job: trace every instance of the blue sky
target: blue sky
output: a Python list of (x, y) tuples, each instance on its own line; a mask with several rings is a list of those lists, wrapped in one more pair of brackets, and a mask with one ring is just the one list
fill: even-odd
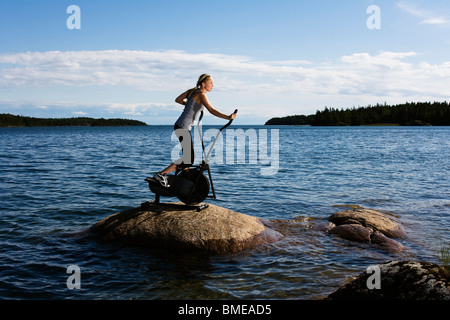
[[(173, 102), (177, 95), (194, 85), (200, 73), (210, 73), (214, 76), (215, 88), (208, 96), (213, 105), (223, 113), (231, 113), (236, 107), (240, 110), (237, 124), (262, 124), (271, 117), (298, 114), (310, 114), (325, 107), (342, 108), (387, 102), (391, 104), (413, 101), (448, 101), (450, 82), (450, 1), (401, 0), (385, 1), (300, 1), (278, 0), (176, 1), (70, 0), (39, 1), (1, 0), (0, 5), (0, 112), (42, 117), (65, 117), (82, 116), (112, 118), (117, 117), (141, 120), (149, 124), (173, 124), (183, 108)], [(71, 15), (65, 11), (71, 4), (80, 7), (81, 29), (68, 30), (66, 22)], [(380, 29), (368, 29), (366, 22), (372, 16), (366, 9), (373, 4), (379, 7)], [(224, 122), (209, 115), (204, 121), (211, 124)]]

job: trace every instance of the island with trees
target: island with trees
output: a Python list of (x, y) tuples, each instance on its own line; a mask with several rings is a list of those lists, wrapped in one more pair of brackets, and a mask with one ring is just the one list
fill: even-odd
[(379, 104), (372, 106), (371, 105), (364, 107), (342, 109), (329, 108), (325, 107), (322, 111), (318, 110), (314, 115), (297, 115), (269, 119), (264, 125), (301, 125), (324, 126), (350, 126), (373, 125), (388, 125), (421, 126), (425, 125), (442, 126), (446, 126), (450, 125), (450, 106), (448, 102), (414, 102), (395, 105)]
[(65, 118), (39, 118), (2, 113), (0, 116), (0, 127), (54, 127), (77, 126), (147, 126), (147, 124), (137, 120), (121, 119), (117, 118), (113, 119), (107, 119), (101, 118), (97, 119), (85, 117)]

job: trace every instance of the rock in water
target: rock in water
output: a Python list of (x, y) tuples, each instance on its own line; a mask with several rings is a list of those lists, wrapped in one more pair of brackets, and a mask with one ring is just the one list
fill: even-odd
[(370, 230), (360, 225), (352, 224), (348, 224), (350, 225), (340, 225), (333, 228), (328, 231), (331, 234), (336, 234), (345, 239), (361, 242), (370, 242), (371, 239), (370, 236), (371, 235)]
[(406, 236), (406, 232), (402, 226), (394, 221), (386, 215), (380, 212), (370, 209), (360, 208), (352, 210), (346, 210), (338, 212), (330, 216), (329, 220), (337, 225), (350, 224), (359, 224), (364, 227), (369, 228), (373, 230), (377, 230), (386, 236), (392, 238), (402, 238)]
[(450, 300), (450, 288), (449, 277), (442, 267), (428, 262), (400, 261), (394, 261), (378, 265), (380, 272), (379, 280), (380, 280), (379, 288), (369, 288), (368, 282), (372, 282), (372, 272), (364, 272), (329, 295), (326, 299), (337, 300)]
[(404, 248), (402, 244), (392, 239), (387, 237), (383, 234), (377, 231), (374, 231), (370, 236), (371, 243), (375, 244), (385, 249), (389, 252), (400, 252), (404, 250)]
[(324, 222), (321, 222), (315, 225), (314, 225), (312, 229), (316, 231), (328, 232), (328, 231), (337, 226), (333, 223), (328, 221)]
[(390, 238), (393, 237), (405, 237), (406, 233), (405, 229), (399, 224), (385, 214), (371, 209), (367, 209), (360, 207), (356, 207), (351, 210), (346, 210), (335, 213), (330, 216), (327, 223), (322, 222), (313, 228), (316, 230), (322, 230), (330, 234), (335, 234), (342, 238), (353, 241), (372, 243), (390, 252), (401, 252), (404, 248), (402, 244)]
[(97, 233), (105, 240), (111, 241), (116, 240), (135, 245), (162, 247), (171, 247), (175, 249), (191, 249), (204, 251), (212, 253), (232, 253), (258, 245), (277, 241), (283, 237), (280, 233), (269, 228), (259, 218), (235, 212), (209, 203), (209, 207), (199, 212), (192, 210), (187, 210), (178, 204), (168, 205), (151, 204), (144, 209), (140, 207), (114, 214), (100, 221), (93, 226), (92, 230)]

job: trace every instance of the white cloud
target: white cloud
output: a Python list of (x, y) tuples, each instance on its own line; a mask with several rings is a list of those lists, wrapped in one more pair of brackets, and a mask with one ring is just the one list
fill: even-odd
[(89, 113), (82, 111), (75, 111), (71, 113), (74, 115), (81, 116), (89, 115), (87, 114)]
[(441, 13), (436, 13), (435, 10), (431, 10), (420, 6), (410, 1), (397, 1), (397, 7), (406, 12), (421, 19), (420, 24), (442, 25), (449, 24), (450, 19), (445, 16), (445, 13), (439, 12)]
[[(175, 109), (174, 105), (159, 103), (119, 103), (113, 102), (91, 103), (57, 100), (40, 101), (24, 100), (20, 101), (4, 100), (0, 102), (0, 113), (4, 112), (26, 109), (43, 110), (53, 112), (57, 111), (63, 113), (69, 110), (71, 114), (77, 116), (84, 116), (94, 114), (97, 116), (105, 116), (126, 115), (137, 116), (146, 114), (149, 115), (155, 115), (162, 111), (165, 112)], [(42, 102), (47, 105), (42, 106)]]
[(279, 76), (281, 72), (287, 75), (307, 76), (305, 68), (292, 66), (292, 61), (277, 64), (252, 61), (249, 57), (214, 54), (191, 54), (181, 51), (133, 51), (107, 50), (109, 51), (49, 52), (30, 52), (14, 54), (0, 54), (0, 62), (11, 67), (4, 67), (0, 72), (0, 86), (30, 86), (53, 85), (78, 86), (129, 86), (149, 91), (172, 90), (174, 85), (183, 87), (195, 85), (195, 80), (192, 75), (200, 75), (203, 71), (211, 73), (242, 74), (250, 77), (271, 76)]
[[(342, 107), (387, 101), (391, 103), (427, 99), (443, 100), (450, 84), (450, 62), (435, 64), (417, 61), (421, 56), (415, 52), (381, 52), (375, 55), (367, 53), (356, 53), (344, 56), (335, 61), (317, 62), (298, 60), (276, 61), (259, 61), (246, 56), (203, 53), (193, 54), (181, 51), (146, 51), (106, 50), (108, 51), (34, 52), (0, 54), (0, 87), (6, 99), (14, 100), (6, 92), (16, 92), (26, 99), (27, 91), (51, 91), (51, 101), (27, 101), (33, 105), (64, 106), (74, 112), (90, 112), (94, 108), (107, 113), (137, 116), (179, 113), (179, 108), (174, 105), (174, 95), (194, 85), (198, 76), (205, 72), (211, 73), (215, 79), (215, 103), (230, 101), (242, 106), (242, 114), (267, 116), (297, 113), (299, 108), (306, 107), (317, 109), (338, 104)], [(80, 99), (83, 88), (105, 88), (122, 94), (120, 101), (105, 94), (90, 102)], [(69, 88), (63, 98), (55, 88)], [(133, 99), (138, 91), (142, 93), (138, 102)], [(91, 93), (104, 91), (93, 89)], [(140, 102), (147, 97), (149, 102)]]
[(157, 111), (166, 110), (171, 110), (173, 106), (168, 104), (158, 103), (137, 104), (135, 103), (107, 103), (105, 104), (107, 112), (112, 113), (121, 113), (125, 115), (140, 116), (146, 114), (157, 114)]
[(446, 19), (442, 18), (429, 18), (419, 22), (422, 24), (426, 24), (439, 25), (448, 24), (450, 21)]
[(398, 1), (396, 4), (400, 9), (410, 14), (418, 17), (422, 17), (424, 14), (423, 10), (419, 10), (415, 5), (409, 2), (402, 1)]

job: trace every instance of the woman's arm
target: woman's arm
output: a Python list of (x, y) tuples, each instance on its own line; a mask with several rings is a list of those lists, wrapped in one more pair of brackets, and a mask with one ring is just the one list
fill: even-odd
[(201, 104), (203, 104), (208, 111), (215, 116), (223, 119), (230, 120), (235, 118), (236, 116), (236, 114), (227, 115), (222, 113), (217, 110), (210, 104), (209, 100), (206, 95), (207, 94), (201, 94), (200, 99)]
[(176, 102), (180, 104), (185, 105), (186, 103), (186, 101), (185, 101), (187, 97), (189, 90), (187, 90), (187, 91), (178, 96), (175, 100), (175, 102)]

